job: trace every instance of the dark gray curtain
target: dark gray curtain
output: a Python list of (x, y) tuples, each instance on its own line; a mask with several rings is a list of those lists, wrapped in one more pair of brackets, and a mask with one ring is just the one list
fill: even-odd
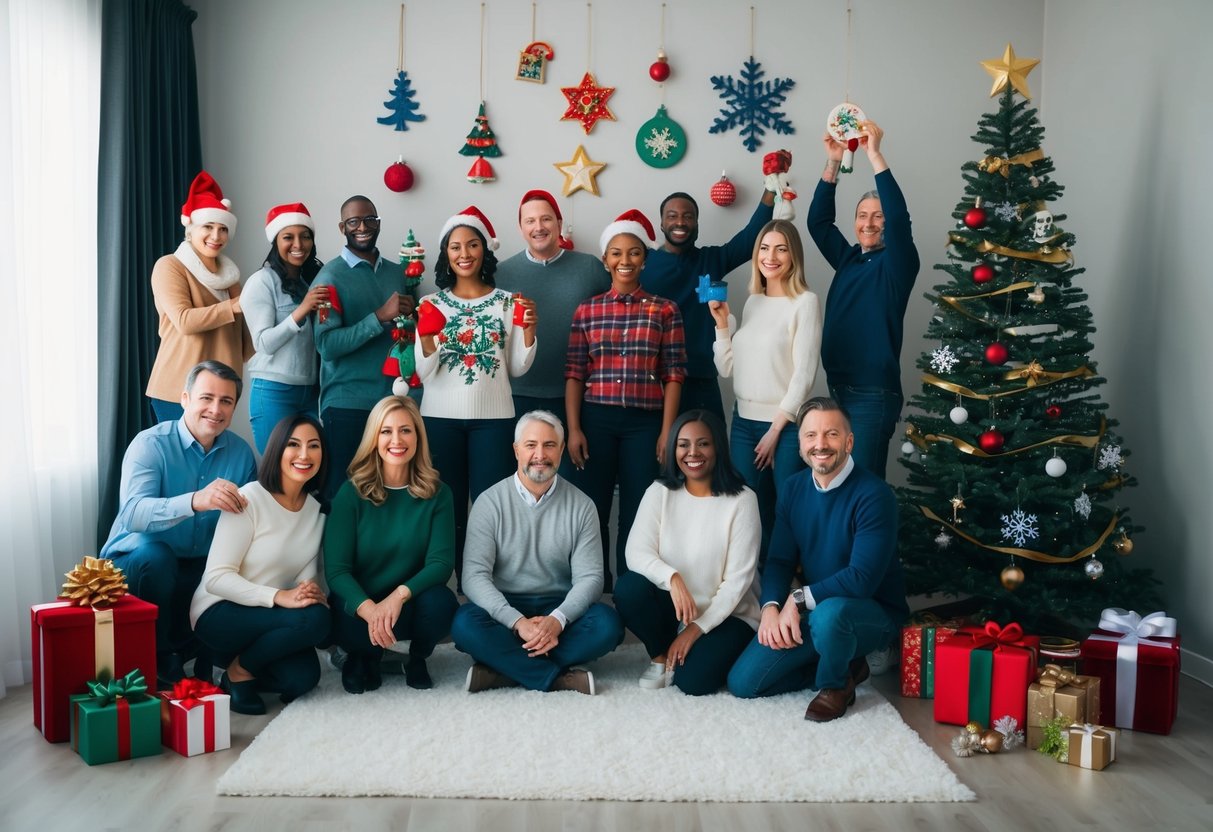
[(202, 166), (196, 67), (191, 27), (197, 13), (178, 0), (106, 0), (103, 7), (98, 215), (98, 347), (99, 369), (98, 429), (100, 471), (98, 541), (103, 544), (117, 509), (123, 451), (135, 434), (152, 423), (144, 391), (158, 344), (157, 319), (150, 287), (150, 272), (157, 258), (173, 251), (183, 237), (179, 217), (190, 183)]

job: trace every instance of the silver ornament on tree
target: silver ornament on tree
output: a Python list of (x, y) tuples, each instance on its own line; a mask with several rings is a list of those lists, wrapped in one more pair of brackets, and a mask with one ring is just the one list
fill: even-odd
[(1056, 451), (1054, 451), (1054, 456), (1047, 461), (1045, 467), (1045, 471), (1050, 477), (1057, 478), (1064, 476), (1067, 471), (1067, 465), (1065, 461), (1058, 456)]
[(959, 395), (957, 399), (957, 404), (949, 413), (949, 418), (954, 424), (959, 425), (966, 423), (969, 417), (969, 413), (963, 405), (962, 399)]
[(901, 449), (902, 453), (907, 456), (911, 455), (914, 452), (915, 448), (914, 444), (908, 440), (902, 444)]
[(1092, 580), (1098, 580), (1104, 573), (1104, 567), (1102, 563), (1093, 556), (1084, 564), (1084, 573)]

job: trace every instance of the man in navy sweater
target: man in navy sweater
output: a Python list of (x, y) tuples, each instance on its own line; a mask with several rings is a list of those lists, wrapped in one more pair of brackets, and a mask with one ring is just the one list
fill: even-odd
[[(813, 687), (819, 691), (806, 710), (805, 719), (825, 722), (841, 717), (855, 698), (855, 687), (870, 675), (865, 654), (888, 643), (908, 614), (901, 565), (897, 553), (897, 509), (893, 491), (881, 478), (856, 465), (850, 454), (855, 440), (846, 411), (832, 399), (818, 396), (803, 404), (797, 417), (801, 454), (809, 468), (791, 477), (779, 499), (769, 553), (762, 579), (762, 615), (757, 635), (738, 660), (729, 675), (729, 691), (744, 698), (773, 695)], [(797, 566), (803, 571), (803, 585), (788, 593)]]

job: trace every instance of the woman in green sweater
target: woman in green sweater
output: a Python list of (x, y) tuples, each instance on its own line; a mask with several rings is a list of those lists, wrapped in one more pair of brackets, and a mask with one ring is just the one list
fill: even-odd
[(411, 640), (405, 671), (407, 685), (421, 689), (433, 687), (425, 662), (438, 642), (448, 634), (458, 604), (447, 584), (454, 567), (454, 519), (452, 494), (434, 468), (419, 407), (408, 397), (390, 396), (380, 401), (371, 412), (359, 446), (348, 469), (350, 477), (334, 498), (324, 537), (325, 574), (332, 594), (333, 638), (349, 654), (341, 673), (344, 690), (353, 694), (376, 689), (381, 685), (380, 662), (383, 652), (399, 639)]

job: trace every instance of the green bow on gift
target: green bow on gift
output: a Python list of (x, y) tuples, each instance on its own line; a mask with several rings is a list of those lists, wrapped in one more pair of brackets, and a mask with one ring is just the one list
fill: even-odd
[(135, 669), (119, 679), (109, 679), (101, 678), (87, 683), (89, 693), (99, 706), (103, 707), (113, 703), (120, 698), (143, 697), (147, 692), (147, 685), (141, 670)]

